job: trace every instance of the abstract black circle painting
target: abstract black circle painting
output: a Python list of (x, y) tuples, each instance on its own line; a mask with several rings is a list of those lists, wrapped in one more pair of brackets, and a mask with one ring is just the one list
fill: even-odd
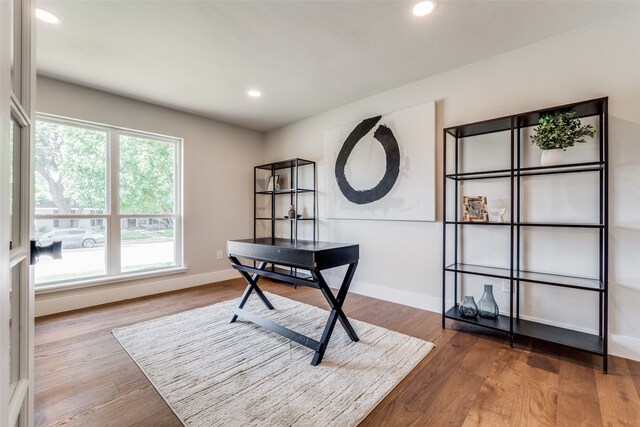
[(322, 186), (320, 190), (322, 210), (327, 219), (403, 221), (435, 221), (436, 146), (435, 102), (431, 101), (384, 113), (382, 111), (359, 116), (357, 121), (346, 121), (340, 125), (325, 129), (323, 136), (323, 161), (320, 168)]
[(371, 203), (380, 200), (390, 192), (398, 179), (400, 171), (400, 151), (398, 143), (391, 129), (383, 124), (379, 125), (372, 136), (381, 144), (385, 154), (386, 163), (384, 175), (378, 183), (371, 188), (363, 190), (356, 190), (348, 181), (345, 170), (348, 159), (356, 145), (377, 125), (382, 116), (376, 116), (364, 120), (354, 128), (345, 140), (336, 159), (335, 168), (335, 177), (340, 191), (350, 202), (361, 205)]

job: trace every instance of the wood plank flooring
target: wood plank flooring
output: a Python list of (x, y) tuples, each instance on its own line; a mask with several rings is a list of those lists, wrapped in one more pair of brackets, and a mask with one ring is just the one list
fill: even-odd
[[(436, 347), (363, 421), (362, 426), (515, 426), (524, 425), (547, 426), (640, 426), (640, 363), (615, 357), (610, 358), (608, 376), (601, 373), (601, 358), (536, 341), (521, 340), (511, 349), (504, 334), (450, 321), (443, 331), (440, 315), (350, 293), (344, 306), (347, 316), (436, 343)], [(36, 354), (35, 401), (37, 426), (181, 426), (180, 422), (139, 369), (109, 332), (115, 328), (238, 297), (244, 289), (242, 280), (232, 281), (55, 315), (36, 319)], [(270, 283), (262, 280), (264, 290), (324, 308), (326, 304), (320, 293), (312, 289)]]

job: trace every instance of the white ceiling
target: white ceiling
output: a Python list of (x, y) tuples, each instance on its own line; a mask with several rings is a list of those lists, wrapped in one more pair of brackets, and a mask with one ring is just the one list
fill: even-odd
[[(56, 26), (38, 22), (37, 70), (41, 74), (209, 117), (260, 131), (266, 131), (383, 91), (514, 49), (640, 6), (638, 1), (440, 1), (433, 14), (418, 19), (409, 13), (414, 2), (400, 1), (187, 1), (39, 0), (38, 5), (58, 15), (63, 22)], [(251, 99), (246, 96), (248, 88), (258, 88), (264, 93), (261, 99)]]

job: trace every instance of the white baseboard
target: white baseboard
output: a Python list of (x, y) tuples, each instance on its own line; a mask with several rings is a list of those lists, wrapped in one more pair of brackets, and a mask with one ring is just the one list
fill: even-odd
[(387, 301), (438, 313), (441, 313), (442, 307), (442, 299), (405, 290), (400, 290), (365, 282), (353, 280), (349, 292)]
[(145, 296), (187, 288), (212, 283), (228, 280), (240, 277), (237, 271), (230, 269), (194, 275), (178, 274), (172, 278), (125, 282), (111, 284), (36, 295), (35, 304), (35, 313), (36, 317), (88, 307)]
[(633, 360), (640, 361), (640, 338), (626, 336), (614, 334), (609, 334), (609, 353), (613, 355)]

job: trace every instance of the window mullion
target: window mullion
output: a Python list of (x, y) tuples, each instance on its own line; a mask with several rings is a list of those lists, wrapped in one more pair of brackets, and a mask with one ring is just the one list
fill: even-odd
[(176, 216), (174, 228), (175, 244), (174, 253), (176, 264), (181, 266), (184, 265), (183, 227), (183, 195), (182, 191), (183, 173), (182, 166), (183, 162), (182, 158), (183, 154), (183, 149), (182, 144), (175, 144), (174, 148), (175, 152), (174, 159), (174, 213)]
[(107, 249), (108, 255), (107, 254), (108, 275), (118, 275), (121, 271), (120, 240), (119, 194), (119, 146), (118, 142), (119, 134), (111, 130), (109, 140), (109, 171), (108, 175), (109, 213), (109, 236)]

